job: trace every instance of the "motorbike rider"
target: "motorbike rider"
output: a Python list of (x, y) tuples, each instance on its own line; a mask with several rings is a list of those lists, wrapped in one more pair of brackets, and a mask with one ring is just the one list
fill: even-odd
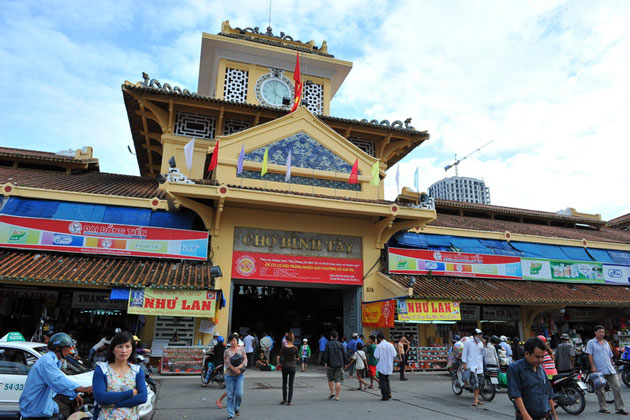
[(56, 394), (61, 394), (74, 398), (78, 406), (83, 405), (83, 398), (77, 393), (92, 393), (92, 387), (84, 387), (80, 386), (63, 374), (60, 369), (62, 362), (71, 351), (73, 347), (72, 339), (68, 334), (60, 332), (53, 335), (48, 344), (49, 351), (37, 360), (30, 370), (24, 386), (24, 390), (19, 400), (20, 411), (23, 419), (36, 418), (65, 419), (59, 412), (59, 407), (53, 399)]
[(221, 336), (216, 337), (217, 342), (214, 346), (212, 351), (212, 355), (207, 367), (206, 374), (202, 386), (206, 387), (209, 382), (213, 372), (217, 366), (222, 365), (224, 362), (223, 356), (226, 348), (224, 344), (224, 338)]

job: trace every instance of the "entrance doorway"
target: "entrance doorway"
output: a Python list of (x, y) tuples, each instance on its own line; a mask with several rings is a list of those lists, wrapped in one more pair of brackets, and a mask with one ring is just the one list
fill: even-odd
[(317, 343), (322, 332), (327, 336), (333, 329), (343, 335), (343, 300), (344, 290), (340, 288), (331, 289), (315, 288), (247, 285), (235, 285), (233, 293), (231, 325), (231, 332), (235, 331), (243, 334), (249, 329), (256, 332), (261, 339), (263, 332), (268, 332), (279, 343), (285, 332), (292, 331), (296, 339), (296, 344), (300, 345), (303, 338), (307, 338), (313, 354), (317, 352)]

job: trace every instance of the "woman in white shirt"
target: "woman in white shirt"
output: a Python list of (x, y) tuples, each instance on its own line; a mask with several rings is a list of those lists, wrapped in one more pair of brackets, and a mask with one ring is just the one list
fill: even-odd
[(362, 350), (364, 345), (359, 342), (357, 345), (357, 351), (353, 355), (350, 360), (350, 361), (346, 366), (346, 371), (354, 362), (356, 365), (356, 376), (359, 383), (358, 390), (366, 390), (368, 383), (362, 379), (366, 377), (365, 373), (367, 370), (367, 358), (365, 352)]

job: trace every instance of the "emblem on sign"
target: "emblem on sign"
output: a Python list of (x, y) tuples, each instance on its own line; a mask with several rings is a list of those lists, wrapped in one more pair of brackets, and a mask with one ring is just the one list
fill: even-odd
[(71, 222), (68, 229), (70, 233), (77, 234), (81, 233), (82, 229), (82, 227), (81, 223), (77, 222)]
[(239, 258), (236, 262), (236, 269), (238, 273), (244, 276), (248, 276), (252, 275), (255, 271), (256, 267), (254, 259), (246, 255)]

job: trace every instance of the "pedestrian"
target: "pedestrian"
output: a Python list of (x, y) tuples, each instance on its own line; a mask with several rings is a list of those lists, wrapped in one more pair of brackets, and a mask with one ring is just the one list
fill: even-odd
[(328, 340), (324, 334), (323, 332), (320, 336), (318, 343), (318, 362), (317, 360), (318, 365), (322, 365), (323, 363), (323, 359), (326, 346)]
[(520, 337), (516, 336), (512, 338), (511, 348), (512, 350), (512, 360), (515, 361), (519, 360), (524, 357), (524, 351), (521, 345), (520, 344)]
[(549, 379), (558, 374), (556, 367), (553, 352), (547, 343), (546, 337), (540, 334), (537, 338), (542, 341), (546, 348), (546, 350), (543, 359), (542, 366), (546, 373)]
[(378, 343), (374, 355), (378, 362), (376, 367), (378, 372), (382, 397), (381, 400), (384, 401), (391, 399), (391, 389), (389, 377), (393, 372), (393, 362), (396, 355), (396, 351), (393, 345), (386, 340), (382, 332), (379, 332), (376, 337)]
[[(357, 334), (356, 332), (352, 334), (351, 338), (347, 343), (346, 349), (347, 353), (347, 359), (349, 360), (353, 358), (355, 351), (356, 353), (357, 346), (358, 332)], [(352, 378), (354, 374), (355, 369), (355, 365), (351, 363), (350, 362), (348, 370), (350, 378)]]
[(508, 343), (507, 344), (508, 339), (505, 335), (501, 335), (500, 337), (500, 341), (499, 345), (503, 348), (506, 354), (508, 364), (512, 363), (513, 359), (513, 353), (512, 349)]
[(285, 332), (285, 333), (282, 338), (281, 341), (281, 345), (284, 346), (286, 345), (286, 341), (289, 334), (289, 332)]
[(557, 347), (555, 351), (556, 366), (559, 373), (563, 373), (570, 372), (574, 369), (575, 363), (575, 349), (572, 343), (568, 334), (564, 333), (560, 336), (561, 342)]
[(370, 378), (370, 384), (369, 389), (373, 389), (374, 387), (373, 385), (375, 380), (379, 384), (380, 384), (379, 380), (376, 376), (376, 366), (378, 362), (374, 355), (377, 345), (375, 343), (377, 338), (373, 335), (370, 335), (368, 339), (368, 344), (365, 351), (367, 357), (368, 367), (368, 375)]
[(462, 365), (463, 371), (470, 370), (469, 379), (469, 385), (473, 392), (474, 397), (473, 406), (483, 405), (483, 403), (479, 401), (479, 395), (480, 389), (484, 384), (483, 367), (484, 353), (484, 349), (481, 337), (483, 332), (476, 327), (473, 332), (473, 338), (468, 340), (464, 343), (464, 347), (462, 355)]
[(558, 420), (553, 401), (553, 391), (544, 370), (541, 365), (546, 349), (546, 344), (537, 338), (530, 338), (525, 342), (524, 351), (524, 357), (510, 365), (507, 372), (508, 390), (508, 397), (513, 400), (516, 420), (540, 420), (552, 418)]
[[(293, 387), (296, 370), (296, 362), (298, 358), (298, 349), (293, 343), (294, 340), (293, 333), (288, 333), (284, 338), (284, 345), (280, 348), (278, 356), (278, 361), (277, 365), (281, 367), (282, 375), (282, 386), (283, 398), (280, 404), (292, 405)], [(288, 393), (287, 390), (287, 381), (288, 383)]]
[(228, 420), (232, 420), (240, 414), (241, 401), (243, 393), (244, 371), (247, 364), (247, 357), (243, 347), (238, 347), (238, 335), (232, 334), (229, 339), (230, 346), (224, 351), (224, 365), (226, 369), (225, 376), (227, 399), (227, 404)]
[[(587, 342), (586, 351), (591, 369), (591, 373), (599, 372), (603, 374), (612, 391), (613, 389), (615, 407), (617, 414), (628, 415), (621, 395), (619, 382), (613, 362), (613, 354), (609, 344), (604, 338), (605, 334), (605, 328), (601, 325), (594, 326), (595, 337)], [(611, 413), (606, 407), (606, 401), (603, 386), (596, 390), (600, 409), (599, 413)]]
[(410, 349), (410, 343), (405, 334), (403, 334), (397, 346), (397, 351), (399, 360), (400, 376), (400, 381), (405, 381), (409, 380), (405, 377), (405, 372), (407, 365), (408, 357)]
[(346, 369), (353, 365), (357, 366), (356, 367), (356, 374), (359, 385), (358, 390), (367, 390), (367, 383), (362, 379), (366, 377), (367, 365), (366, 355), (363, 350), (363, 346), (361, 343), (357, 343), (357, 351), (355, 352)]
[(493, 335), (492, 337), (484, 336), (484, 362), (486, 367), (491, 367), (498, 368), (500, 363), (499, 356), (495, 346), (499, 341), (497, 337)]
[(244, 346), (248, 361), (248, 367), (251, 368), (254, 364), (255, 360), (254, 355), (255, 348), (254, 350), (255, 339), (252, 335), (250, 330), (248, 330), (247, 334), (243, 340)]
[(308, 344), (308, 339), (304, 338), (302, 341), (302, 345), (300, 346), (299, 353), (300, 355), (302, 372), (306, 372), (308, 368), (308, 362), (311, 356), (311, 350), (309, 345)]
[(263, 332), (263, 336), (260, 340), (260, 345), (265, 357), (269, 362), (270, 359), (270, 353), (273, 347), (273, 339), (266, 333), (268, 332)]
[(339, 396), (343, 379), (343, 368), (346, 363), (346, 353), (341, 342), (338, 341), (339, 336), (337, 332), (333, 330), (330, 334), (330, 340), (326, 344), (323, 357), (324, 363), (327, 370), (327, 376), (330, 392), (329, 399), (333, 398), (337, 401), (339, 401)]
[(112, 338), (106, 353), (107, 362), (98, 362), (92, 378), (94, 398), (98, 404), (95, 410), (94, 418), (101, 420), (118, 419), (139, 420), (139, 415), (138, 407), (147, 401), (148, 394), (144, 371), (136, 363), (136, 348), (132, 335), (127, 332), (120, 332)]
[(92, 368), (93, 361), (96, 353), (104, 349), (110, 344), (113, 334), (110, 330), (106, 332), (102, 333), (102, 338), (90, 349), (88, 359), (88, 368)]

